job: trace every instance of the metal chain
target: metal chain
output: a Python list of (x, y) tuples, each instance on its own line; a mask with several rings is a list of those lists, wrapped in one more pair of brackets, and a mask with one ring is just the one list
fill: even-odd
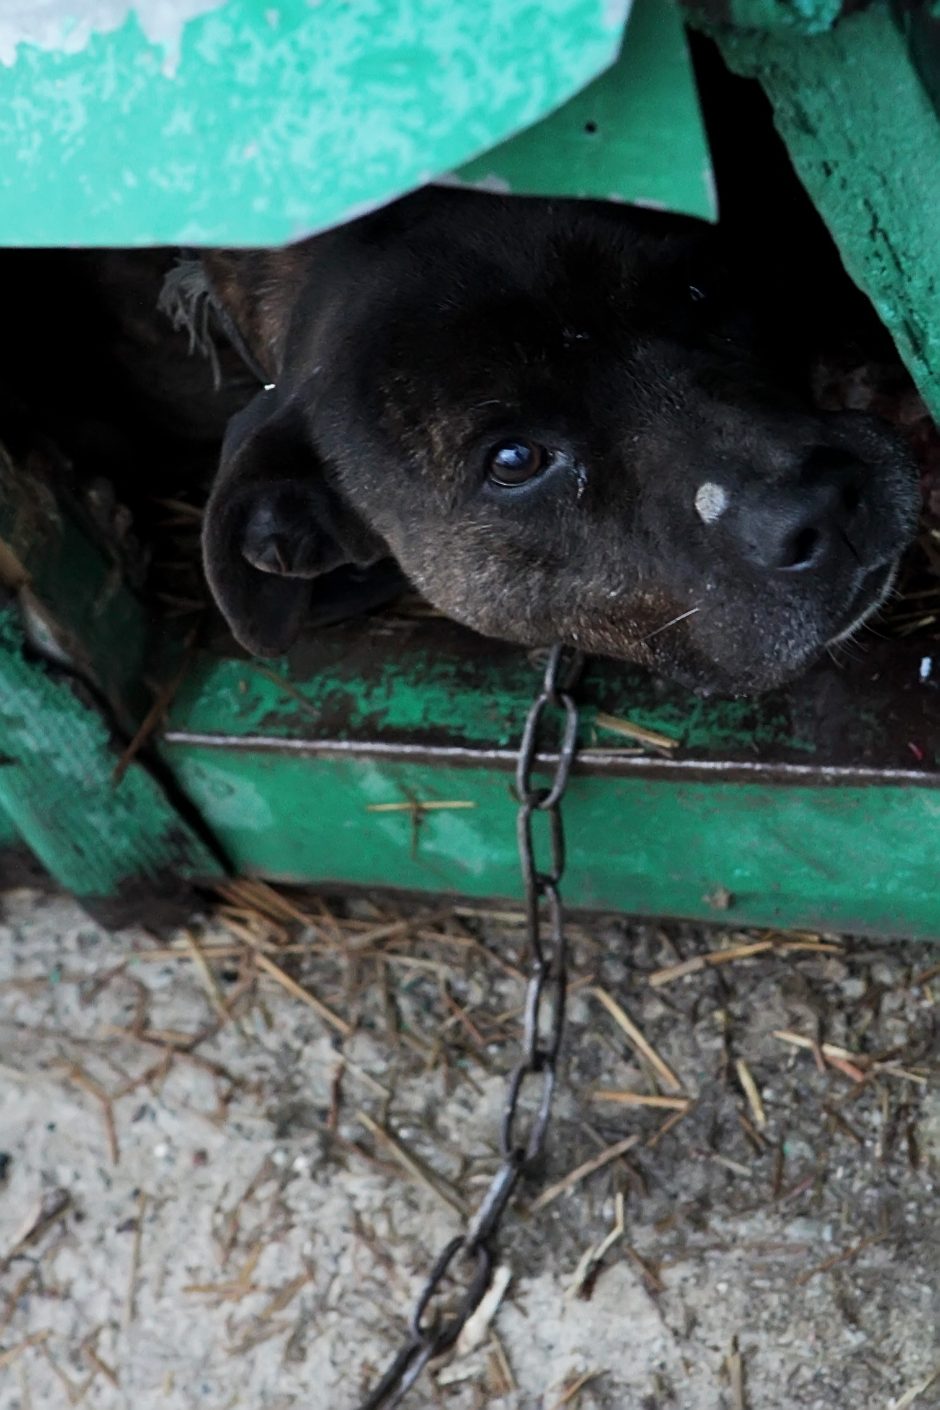
[[(515, 784), (519, 804), (517, 834), (525, 901), (529, 975), (524, 1008), (522, 1055), (510, 1074), (500, 1134), (501, 1163), (465, 1232), (448, 1243), (433, 1266), (412, 1313), (408, 1339), (377, 1385), (361, 1404), (360, 1410), (387, 1410), (400, 1404), (430, 1362), (451, 1348), (490, 1287), (494, 1261), (493, 1242), (521, 1177), (541, 1153), (547, 1130), (564, 1025), (567, 976), (566, 943), (559, 887), (565, 864), (564, 835), (560, 807), (576, 753), (578, 709), (570, 693), (583, 667), (583, 656), (556, 645), (549, 655), (542, 686), (527, 716), (517, 760)], [(563, 713), (555, 770), (548, 787), (535, 785), (533, 775), (540, 766), (537, 752), (545, 713), (552, 708)], [(542, 870), (536, 861), (535, 830), (539, 815), (547, 820), (548, 863)], [(445, 1313), (443, 1285), (449, 1280), (459, 1288), (455, 1308)], [(522, 1113), (531, 1091), (535, 1104), (532, 1116)]]

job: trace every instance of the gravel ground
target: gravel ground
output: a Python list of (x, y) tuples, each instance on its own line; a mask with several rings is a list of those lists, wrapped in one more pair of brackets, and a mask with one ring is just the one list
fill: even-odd
[[(518, 1031), (522, 933), (512, 916), (401, 910), (357, 900), (329, 914), (312, 897), (292, 900), (313, 923), (290, 923), (283, 902), (259, 892), (168, 941), (139, 930), (106, 933), (69, 900), (20, 891), (6, 897), (0, 952), (0, 1410), (81, 1406), (141, 1410), (351, 1410), (398, 1344), (422, 1271), (474, 1204), (495, 1164), (495, 1132)], [(499, 1245), (508, 1285), (491, 1321), (415, 1389), (407, 1404), (458, 1410), (927, 1410), (940, 1405), (940, 1222), (937, 1215), (938, 1138), (936, 950), (850, 941), (740, 953), (738, 947), (769, 937), (595, 918), (576, 925), (566, 1064), (546, 1159), (517, 1202)], [(538, 1194), (629, 1137), (632, 1146), (537, 1208)], [(597, 1096), (611, 1090), (655, 1099), (647, 1106)], [(652, 1058), (626, 1033), (624, 1012), (650, 1044)], [(585, 1255), (610, 1234), (608, 1251), (591, 1266)]]

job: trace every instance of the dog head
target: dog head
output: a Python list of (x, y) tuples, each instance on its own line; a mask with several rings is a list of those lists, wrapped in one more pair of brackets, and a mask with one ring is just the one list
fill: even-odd
[(723, 259), (720, 234), (697, 224), (595, 203), (509, 199), (436, 187), (282, 252), (210, 252), (203, 260), (214, 300), (270, 384), (230, 426), (205, 520), (205, 561), (211, 587), (238, 640), (262, 655), (284, 651), (300, 628), (322, 574), (391, 556), (433, 605), (485, 634), (537, 646), (557, 641), (647, 665), (698, 689), (737, 693), (771, 687), (804, 669), (827, 645), (851, 633), (883, 600), (916, 518), (916, 475), (897, 438), (875, 417), (815, 411), (782, 313)]

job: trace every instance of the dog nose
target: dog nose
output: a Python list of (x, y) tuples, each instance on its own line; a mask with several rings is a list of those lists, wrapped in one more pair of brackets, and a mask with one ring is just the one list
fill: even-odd
[(864, 467), (852, 457), (822, 447), (807, 455), (797, 474), (783, 483), (750, 486), (739, 496), (732, 496), (722, 520), (737, 555), (755, 568), (776, 573), (806, 572), (823, 566), (834, 552), (853, 551), (850, 531), (857, 518), (861, 502), (861, 486)]

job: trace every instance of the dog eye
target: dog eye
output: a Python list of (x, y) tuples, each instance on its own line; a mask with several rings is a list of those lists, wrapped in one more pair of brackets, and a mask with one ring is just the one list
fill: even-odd
[(491, 481), (498, 485), (510, 487), (522, 484), (538, 475), (548, 464), (550, 457), (549, 451), (543, 446), (527, 440), (507, 440), (494, 447), (488, 457), (488, 474)]

